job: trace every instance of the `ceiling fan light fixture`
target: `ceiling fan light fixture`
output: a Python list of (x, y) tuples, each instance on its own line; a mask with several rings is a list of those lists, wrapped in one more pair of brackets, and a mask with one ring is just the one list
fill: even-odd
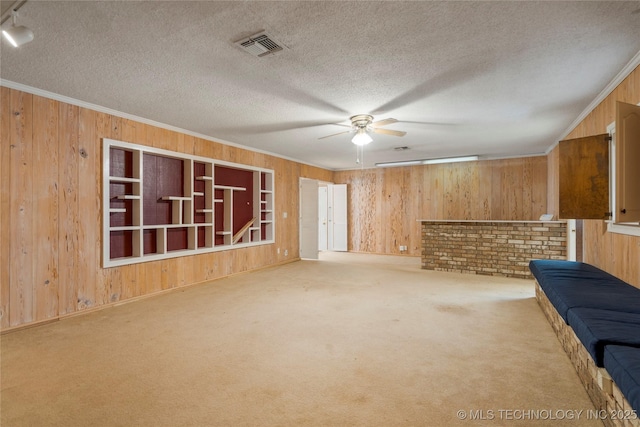
[(360, 128), (359, 130), (358, 128), (356, 135), (352, 138), (352, 142), (353, 144), (361, 146), (366, 145), (373, 141), (373, 140), (367, 133), (366, 128)]
[(11, 13), (11, 15), (13, 22), (9, 28), (5, 30), (2, 30), (2, 34), (7, 41), (14, 47), (19, 47), (33, 40), (33, 31), (23, 25), (16, 25), (16, 18), (19, 14), (14, 9)]

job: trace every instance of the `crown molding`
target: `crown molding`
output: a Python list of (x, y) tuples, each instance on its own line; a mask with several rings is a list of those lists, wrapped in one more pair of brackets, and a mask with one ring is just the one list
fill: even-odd
[(271, 156), (290, 161), (326, 170), (333, 171), (333, 169), (310, 163), (271, 152), (250, 147), (195, 132), (142, 117), (137, 116), (102, 106), (33, 87), (4, 79), (0, 79), (0, 85), (9, 88), (73, 105), (122, 118), (181, 133), (192, 136), (212, 142)]
[(558, 144), (562, 140), (566, 138), (592, 111), (612, 93), (614, 89), (640, 65), (640, 50), (605, 87), (596, 97), (557, 139), (546, 151), (545, 154), (549, 154)]

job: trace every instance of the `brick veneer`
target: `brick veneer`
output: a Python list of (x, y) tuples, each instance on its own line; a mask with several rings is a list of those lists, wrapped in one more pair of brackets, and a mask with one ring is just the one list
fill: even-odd
[(527, 264), (532, 259), (567, 259), (567, 227), (565, 222), (511, 221), (422, 221), (422, 269), (524, 278), (533, 278)]

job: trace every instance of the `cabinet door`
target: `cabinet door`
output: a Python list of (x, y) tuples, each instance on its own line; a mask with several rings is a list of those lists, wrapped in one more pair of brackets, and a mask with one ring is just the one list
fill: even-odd
[(559, 219), (604, 219), (608, 217), (609, 205), (609, 134), (602, 134), (594, 136), (561, 141), (559, 145), (560, 160), (559, 181)]
[(617, 102), (616, 107), (616, 199), (617, 222), (636, 222), (640, 221), (640, 134), (640, 106), (625, 103)]

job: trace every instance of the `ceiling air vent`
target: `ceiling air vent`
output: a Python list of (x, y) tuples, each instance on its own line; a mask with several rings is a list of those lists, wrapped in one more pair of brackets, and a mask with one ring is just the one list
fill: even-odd
[(283, 50), (282, 45), (273, 38), (263, 32), (262, 32), (234, 43), (252, 55), (259, 57), (263, 57)]
[(394, 147), (394, 151), (405, 151), (411, 149), (407, 146), (400, 146), (398, 147)]

